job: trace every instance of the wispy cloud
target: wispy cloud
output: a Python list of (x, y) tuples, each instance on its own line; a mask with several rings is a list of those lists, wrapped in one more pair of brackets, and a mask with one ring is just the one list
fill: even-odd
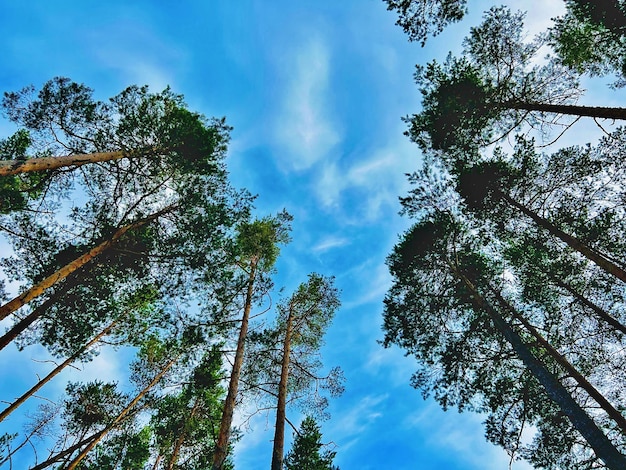
[(284, 148), (284, 153), (281, 157), (282, 161), (294, 170), (305, 170), (321, 159), (341, 140), (335, 125), (331, 122), (327, 108), (327, 100), (329, 69), (329, 49), (319, 37), (313, 37), (303, 44), (292, 54), (291, 61), (284, 69), (289, 71), (289, 81), (283, 98), (282, 109), (275, 123), (275, 137)]
[[(416, 168), (416, 147), (406, 139), (399, 139), (392, 143), (383, 145), (371, 151), (369, 155), (357, 160), (346, 169), (342, 169), (336, 161), (325, 162), (320, 167), (317, 179), (314, 188), (317, 198), (324, 207), (330, 210), (341, 207), (350, 207), (351, 213), (349, 218), (361, 223), (363, 220), (372, 221), (384, 214), (395, 213), (398, 209), (398, 196), (404, 194), (408, 188), (406, 173)], [(345, 204), (348, 197), (352, 198), (349, 204)]]
[(332, 249), (342, 247), (350, 243), (349, 239), (345, 237), (330, 236), (323, 239), (312, 247), (312, 251), (316, 253), (323, 253)]
[(158, 34), (147, 28), (139, 27), (135, 24), (121, 21), (116, 25), (119, 34), (115, 37), (100, 31), (92, 31), (86, 38), (86, 46), (90, 54), (103, 67), (116, 72), (125, 84), (149, 85), (152, 91), (160, 91), (169, 85), (177, 89), (175, 77), (180, 74), (180, 70), (186, 59), (185, 53), (162, 39)]
[(498, 447), (487, 442), (484, 436), (484, 415), (473, 413), (456, 413), (452, 410), (443, 411), (438, 404), (430, 399), (414, 413), (407, 415), (400, 426), (419, 433), (426, 428), (430, 430), (429, 434), (424, 435), (425, 443), (429, 448), (445, 450), (451, 456), (457, 455), (463, 458), (469, 468), (485, 468), (485, 462), (489, 463), (488, 468), (510, 468), (514, 470), (529, 470), (534, 467), (524, 461), (516, 461), (509, 467), (510, 457)]
[[(333, 434), (341, 432), (342, 436), (356, 436), (363, 433), (367, 429), (377, 420), (383, 416), (383, 410), (384, 402), (389, 398), (389, 394), (383, 394), (367, 395), (362, 398), (353, 406), (348, 410), (344, 410), (340, 418), (339, 416), (333, 421), (332, 426), (335, 430)], [(349, 444), (342, 444), (342, 450), (346, 449)]]

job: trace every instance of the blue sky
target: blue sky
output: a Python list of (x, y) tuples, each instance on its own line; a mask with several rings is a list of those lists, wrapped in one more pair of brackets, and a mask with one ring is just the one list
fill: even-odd
[[(321, 424), (325, 439), (336, 443), (336, 463), (343, 469), (471, 469), (492, 470), (508, 468), (508, 456), (484, 440), (480, 416), (442, 411), (407, 384), (415, 365), (398, 350), (380, 347), (382, 299), (390, 283), (384, 259), (409, 221), (398, 217), (398, 198), (409, 189), (404, 174), (418, 168), (419, 150), (402, 135), (406, 125), (399, 118), (419, 110), (419, 94), (412, 78), (414, 65), (459, 49), (462, 36), (492, 2), (473, 2), (470, 20), (448, 30), (423, 48), (409, 43), (382, 0), (271, 0), (107, 1), (61, 1), (1, 2), (0, 91), (13, 91), (33, 83), (37, 88), (54, 76), (66, 76), (93, 88), (97, 97), (104, 100), (132, 84), (148, 84), (155, 92), (168, 85), (185, 96), (190, 108), (209, 116), (225, 116), (233, 130), (228, 162), (233, 184), (258, 194), (258, 216), (286, 209), (295, 216), (292, 243), (283, 250), (275, 283), (290, 292), (312, 272), (336, 276), (343, 303), (327, 336), (323, 354), (326, 366), (341, 365), (347, 378), (345, 395), (331, 402), (332, 419)], [(13, 349), (0, 354), (0, 399), (9, 399), (25, 390), (48, 365), (31, 362), (46, 359), (45, 352), (34, 347), (21, 354)], [(238, 470), (269, 468), (274, 417), (257, 416), (235, 450)], [(45, 389), (49, 396), (59, 395), (68, 379), (121, 378), (125, 375), (120, 353), (104, 351), (82, 371), (72, 371)], [(539, 31), (562, 5), (560, 0), (534, 5), (529, 19)], [(0, 427), (0, 433), (17, 429), (20, 419)], [(11, 127), (0, 119), (0, 134), (7, 135)], [(513, 470), (530, 468), (516, 461)], [(294, 410), (291, 421), (300, 421)]]

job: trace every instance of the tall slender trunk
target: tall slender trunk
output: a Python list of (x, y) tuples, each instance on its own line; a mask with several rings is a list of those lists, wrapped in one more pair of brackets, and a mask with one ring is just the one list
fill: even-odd
[(23, 173), (50, 170), (71, 166), (76, 167), (91, 163), (103, 162), (121, 159), (129, 156), (128, 153), (121, 151), (114, 151), (112, 152), (98, 152), (87, 154), (78, 154), (66, 156), (44, 157), (21, 160), (6, 160), (0, 161), (0, 176), (13, 175)]
[(100, 432), (98, 432), (87, 437), (81, 440), (68, 448), (61, 451), (42, 462), (30, 468), (30, 470), (41, 470), (46, 468), (52, 465), (69, 456), (83, 446), (99, 436)]
[(133, 409), (142, 398), (156, 385), (176, 362), (180, 358), (180, 354), (167, 363), (164, 367), (143, 390), (140, 391), (135, 397), (120, 413), (116, 419), (95, 435), (94, 439), (69, 463), (65, 470), (74, 470), (82, 460), (98, 443), (105, 436), (121, 422)]
[(112, 330), (117, 323), (117, 320), (111, 323), (90, 341), (84, 345), (77, 351), (54, 369), (45, 377), (39, 381), (34, 386), (15, 401), (8, 407), (0, 413), (0, 423), (16, 409), (65, 368), (80, 356), (85, 351), (98, 342)]
[(250, 262), (250, 269), (244, 308), (234, 362), (230, 378), (228, 392), (224, 404), (219, 434), (215, 449), (213, 460), (213, 470), (222, 470), (225, 459), (227, 454), (233, 415), (237, 396), (238, 384), (244, 357), (246, 339), (250, 312), (251, 310), (256, 270), (256, 261)]
[(290, 305), (286, 326), (285, 336), (283, 346), (283, 354), (280, 381), (279, 383), (275, 430), (272, 455), (271, 470), (283, 470), (284, 439), (286, 412), (287, 387), (289, 372), (292, 330), (293, 316), (293, 306)]
[(12, 326), (0, 339), (0, 350), (4, 349), (9, 344), (14, 340), (34, 322), (51, 306), (58, 300), (59, 296), (55, 294), (45, 300), (42, 304), (35, 308), (25, 317)]
[(489, 289), (495, 297), (498, 304), (510, 313), (515, 320), (519, 321), (528, 332), (536, 339), (538, 344), (562, 367), (564, 371), (574, 379), (582, 389), (586, 391), (614, 421), (626, 436), (626, 419), (574, 366), (551, 345), (526, 319), (508, 302), (502, 296), (498, 291), (490, 286)]
[(596, 454), (606, 465), (610, 470), (622, 470), (626, 468), (626, 456), (622, 455), (597, 425), (574, 399), (561, 383), (546, 367), (542, 362), (535, 357), (519, 335), (513, 328), (479, 293), (473, 283), (454, 266), (449, 264), (452, 274), (460, 280), (468, 289), (471, 293), (476, 306), (486, 312), (492, 320), (495, 326), (499, 330), (528, 369), (543, 387), (549, 397), (569, 419), (572, 424), (589, 444)]
[(187, 424), (190, 420), (192, 420), (199, 407), (199, 400), (196, 396), (194, 403), (189, 415), (183, 423), (183, 427), (173, 449), (172, 455), (168, 463), (167, 468), (169, 470), (173, 470), (178, 460), (178, 457), (183, 444), (186, 438)]
[(569, 105), (562, 105), (542, 103), (518, 102), (506, 102), (499, 105), (503, 108), (516, 109), (530, 111), (534, 111), (567, 115), (618, 120), (626, 120), (626, 108), (610, 107), (600, 107)]
[[(175, 206), (168, 206), (168, 207), (143, 219), (120, 228), (108, 239), (94, 247), (90, 250), (73, 261), (58, 270), (40, 282), (5, 304), (0, 307), (0, 321), (12, 313), (43, 293), (50, 287), (84, 266), (89, 262), (105, 251), (113, 246), (122, 236), (128, 232), (139, 228), (143, 226), (162, 215), (172, 210)], [(31, 322), (35, 320), (34, 317)]]
[(534, 221), (538, 225), (560, 239), (573, 249), (577, 251), (610, 274), (625, 282), (626, 282), (626, 271), (611, 261), (605, 256), (589, 247), (576, 238), (564, 232), (548, 221), (515, 200), (510, 196), (501, 190), (497, 190), (496, 194), (512, 206), (516, 208)]
[(551, 281), (558, 287), (562, 288), (564, 290), (580, 303), (594, 312), (596, 316), (617, 330), (626, 335), (626, 326), (602, 308), (591, 301), (574, 289), (570, 284), (558, 279), (552, 279)]

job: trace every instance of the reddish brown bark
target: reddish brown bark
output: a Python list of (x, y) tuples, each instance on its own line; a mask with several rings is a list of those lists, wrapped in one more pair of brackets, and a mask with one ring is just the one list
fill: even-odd
[(138, 393), (135, 397), (122, 411), (114, 421), (101, 431), (95, 434), (93, 439), (67, 466), (65, 470), (74, 470), (82, 460), (102, 439), (107, 434), (119, 424), (133, 409), (142, 398), (156, 385), (176, 362), (181, 355), (177, 355), (176, 357), (167, 363), (164, 367), (143, 390)]
[(245, 349), (245, 341), (247, 334), (250, 311), (251, 311), (256, 269), (256, 261), (251, 261), (246, 296), (244, 304), (244, 309), (233, 366), (230, 378), (228, 392), (224, 404), (219, 434), (216, 444), (213, 460), (213, 470), (222, 470), (226, 458), (228, 447), (233, 416), (238, 388), (238, 384), (244, 357)]
[(290, 360), (293, 317), (293, 306), (290, 304), (289, 312), (286, 324), (285, 336), (283, 346), (283, 355), (281, 367), (281, 373), (278, 391), (277, 411), (272, 455), (271, 470), (283, 470), (284, 439), (286, 412), (287, 386), (288, 381)]
[[(61, 268), (54, 273), (7, 303), (0, 307), (0, 321), (43, 293), (50, 287), (84, 266), (89, 262), (105, 251), (110, 248), (126, 233), (141, 227), (162, 215), (172, 210), (175, 206), (168, 206), (167, 208), (143, 219), (120, 228), (107, 240), (99, 244), (70, 263)], [(37, 318), (33, 318), (31, 322), (35, 320)]]
[(53, 304), (58, 300), (58, 296), (53, 295), (36, 308), (32, 310), (32, 312), (15, 324), (0, 338), (0, 350), (4, 349), (9, 344), (14, 340), (35, 321)]
[(90, 341), (83, 346), (74, 354), (59, 365), (30, 389), (26, 392), (3, 411), (0, 414), (0, 423), (23, 403), (53, 378), (60, 373), (63, 369), (74, 361), (85, 351), (98, 342), (112, 330), (118, 321), (114, 321)]

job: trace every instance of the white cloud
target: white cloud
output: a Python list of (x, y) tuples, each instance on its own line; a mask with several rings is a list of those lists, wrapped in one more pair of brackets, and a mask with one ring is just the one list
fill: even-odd
[(421, 433), (428, 429), (428, 433), (424, 433), (425, 439), (424, 445), (437, 451), (436, 449), (443, 449), (451, 455), (456, 455), (463, 458), (469, 468), (503, 469), (508, 468), (512, 470), (529, 470), (533, 467), (524, 461), (514, 461), (509, 468), (510, 458), (503, 449), (486, 441), (484, 434), (484, 416), (476, 413), (458, 413), (453, 410), (443, 411), (438, 404), (431, 400), (427, 400), (415, 413), (408, 415), (401, 425), (411, 430)]
[[(333, 430), (330, 435), (355, 436), (362, 434), (373, 426), (374, 422), (383, 416), (381, 407), (390, 396), (386, 392), (385, 394), (369, 395), (363, 397), (353, 406), (349, 409), (343, 411), (341, 415), (333, 419), (332, 426)], [(341, 448), (345, 451), (350, 445), (342, 443)]]
[[(399, 210), (398, 197), (406, 192), (409, 186), (405, 174), (416, 169), (418, 161), (418, 149), (409, 140), (400, 138), (390, 143), (373, 150), (366, 157), (355, 160), (353, 165), (344, 170), (333, 160), (320, 165), (319, 175), (315, 183), (314, 190), (319, 201), (326, 209), (333, 209), (347, 205), (342, 203), (341, 198), (351, 191), (355, 193), (354, 200), (349, 203), (350, 211), (348, 219), (358, 223), (375, 220), (384, 214), (387, 218), (389, 213), (395, 213)], [(402, 132), (393, 130), (389, 135), (400, 135)]]
[(300, 47), (293, 55), (291, 62), (283, 69), (289, 72), (289, 79), (283, 99), (281, 112), (275, 123), (275, 136), (280, 145), (284, 147), (284, 154), (279, 157), (293, 169), (302, 170), (309, 168), (316, 162), (325, 157), (340, 140), (340, 136), (329, 116), (326, 106), (326, 96), (328, 89), (329, 63), (329, 50), (319, 37), (314, 37)]
[(347, 245), (351, 242), (347, 238), (343, 237), (332, 236), (328, 236), (319, 242), (310, 249), (316, 253), (323, 253), (332, 249), (342, 247)]
[(149, 85), (152, 92), (160, 91), (169, 85), (176, 89), (175, 77), (180, 74), (180, 70), (186, 60), (186, 56), (181, 50), (163, 40), (158, 34), (146, 28), (141, 28), (134, 24), (122, 21), (116, 26), (121, 34), (112, 38), (110, 34), (94, 31), (87, 35), (86, 41), (91, 54), (101, 67), (115, 71), (125, 84)]

